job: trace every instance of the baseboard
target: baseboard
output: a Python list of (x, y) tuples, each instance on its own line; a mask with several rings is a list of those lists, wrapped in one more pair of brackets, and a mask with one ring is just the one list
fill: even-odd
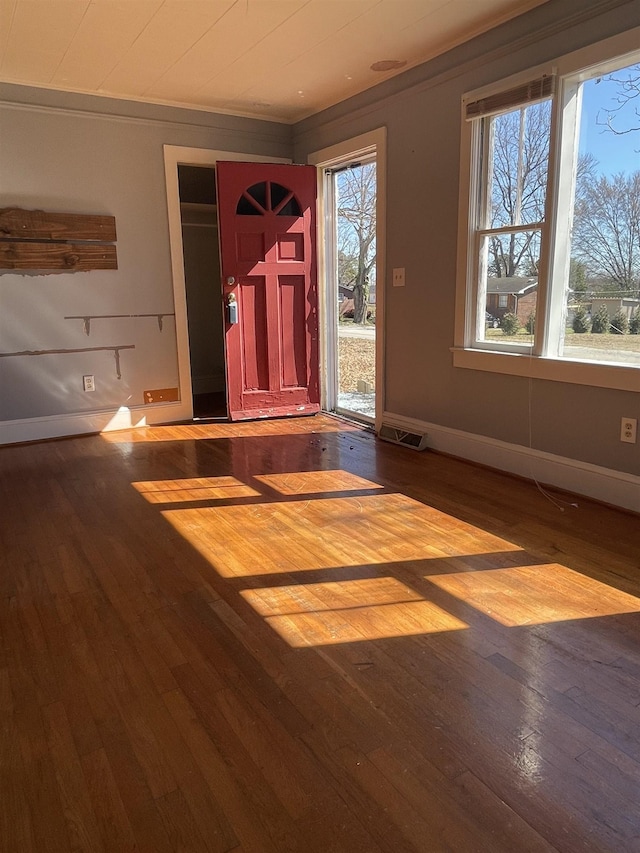
[(419, 420), (385, 412), (383, 416), (383, 422), (396, 427), (420, 433), (428, 433), (427, 447), (432, 449), (553, 486), (609, 504), (640, 513), (640, 477), (568, 458)]
[(0, 423), (0, 445), (42, 440), (86, 434), (106, 432), (163, 423), (169, 423), (192, 418), (192, 407), (179, 402), (136, 407), (122, 407), (118, 409), (20, 420), (7, 421)]
[[(639, 513), (640, 509), (640, 477), (568, 458), (419, 420), (385, 412), (382, 420), (389, 425), (419, 433), (428, 433), (428, 448), (466, 459)], [(132, 408), (121, 408), (117, 410), (11, 421), (0, 423), (0, 445), (111, 431), (162, 423), (169, 423), (192, 418), (191, 408), (180, 403)]]

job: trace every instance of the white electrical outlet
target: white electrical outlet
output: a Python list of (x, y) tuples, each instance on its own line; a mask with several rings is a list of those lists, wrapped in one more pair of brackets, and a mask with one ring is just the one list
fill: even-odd
[(83, 375), (83, 387), (85, 392), (91, 392), (95, 391), (95, 379), (93, 375)]
[(637, 419), (633, 418), (627, 418), (623, 417), (621, 421), (621, 428), (620, 441), (630, 443), (636, 443), (637, 437)]

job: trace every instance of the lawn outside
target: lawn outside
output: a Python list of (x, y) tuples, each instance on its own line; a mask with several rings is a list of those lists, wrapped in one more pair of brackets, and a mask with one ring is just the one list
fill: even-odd
[[(565, 358), (584, 359), (607, 362), (626, 363), (640, 366), (640, 335), (595, 334), (591, 333), (578, 334), (570, 330), (566, 331), (563, 355)], [(485, 334), (485, 340), (493, 340), (497, 343), (515, 343), (525, 345), (533, 344), (533, 336), (523, 329), (516, 335), (506, 335), (499, 329), (486, 329)]]
[(357, 391), (357, 380), (363, 380), (375, 388), (375, 338), (339, 337), (338, 342), (339, 374), (339, 393), (352, 393)]
[[(592, 349), (622, 350), (640, 353), (640, 335), (595, 334), (591, 333), (577, 334), (568, 329), (565, 339), (565, 345), (573, 347), (584, 347)], [(518, 334), (509, 336), (505, 334), (499, 329), (486, 329), (485, 338), (504, 342), (527, 343), (532, 342), (532, 336), (523, 329)]]

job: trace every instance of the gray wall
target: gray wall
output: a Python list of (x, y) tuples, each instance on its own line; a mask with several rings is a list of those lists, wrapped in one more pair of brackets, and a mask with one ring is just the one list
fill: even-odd
[[(554, 0), (432, 61), (304, 121), (294, 128), (295, 161), (304, 162), (308, 154), (378, 127), (387, 128), (387, 232), (385, 408), (389, 412), (522, 445), (534, 448), (622, 471), (640, 474), (640, 446), (619, 443), (621, 416), (640, 416), (639, 394), (453, 368), (450, 348), (453, 344), (458, 214), (460, 104), (463, 93), (640, 24), (640, 2), (582, 2)], [(395, 267), (406, 267), (406, 288), (391, 288), (389, 271)]]
[[(114, 351), (0, 357), (0, 422), (89, 412), (143, 404), (143, 391), (178, 386), (175, 318), (165, 315), (161, 330), (155, 317), (93, 320), (87, 337), (82, 321), (65, 319), (70, 315), (169, 314), (174, 312), (163, 154), (163, 144), (290, 157), (291, 128), (281, 124), (31, 89), (4, 84), (0, 91), (0, 205), (52, 211), (112, 215), (116, 217), (118, 270), (40, 275), (7, 273), (0, 276), (0, 353), (134, 345), (120, 354), (121, 378), (117, 379)], [(86, 394), (82, 388), (82, 375), (95, 374), (96, 392)]]

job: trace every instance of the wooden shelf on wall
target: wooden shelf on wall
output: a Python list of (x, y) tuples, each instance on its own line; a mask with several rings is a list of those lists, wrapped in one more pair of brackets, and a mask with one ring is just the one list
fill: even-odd
[(52, 270), (85, 271), (104, 269), (117, 269), (116, 245), (87, 244), (44, 242), (5, 242), (0, 239), (0, 269), (11, 270), (32, 270), (47, 271)]
[(115, 217), (109, 216), (59, 213), (15, 208), (2, 208), (0, 212), (0, 270), (9, 271), (15, 270), (44, 272), (67, 271), (117, 270), (116, 235)]

